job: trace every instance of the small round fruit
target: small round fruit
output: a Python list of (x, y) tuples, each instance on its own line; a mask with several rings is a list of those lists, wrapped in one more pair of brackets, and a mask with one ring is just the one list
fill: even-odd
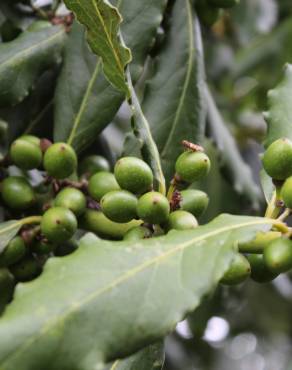
[(216, 7), (212, 7), (205, 1), (207, 0), (202, 0), (200, 1), (196, 1), (196, 11), (201, 22), (204, 26), (208, 27), (212, 27), (215, 22), (219, 19), (220, 14), (220, 10)]
[(168, 220), (167, 225), (168, 230), (173, 230), (171, 229), (178, 230), (188, 230), (196, 228), (198, 225), (198, 223), (195, 217), (190, 213), (186, 211), (180, 210), (178, 210), (171, 213)]
[(86, 198), (84, 194), (79, 190), (74, 188), (65, 188), (59, 192), (55, 199), (54, 204), (57, 207), (62, 207), (70, 209), (77, 217), (84, 213), (86, 208)]
[(90, 231), (96, 234), (102, 238), (113, 240), (122, 240), (127, 231), (141, 224), (141, 221), (134, 220), (128, 223), (116, 223), (110, 220), (100, 211), (93, 210), (87, 209), (81, 220), (82, 224), (82, 229)]
[(88, 191), (90, 195), (94, 200), (99, 201), (100, 201), (103, 196), (109, 192), (116, 190), (119, 190), (120, 188), (116, 180), (114, 175), (111, 173), (106, 172), (102, 171), (97, 173), (90, 178), (88, 186)]
[(180, 206), (182, 210), (187, 211), (191, 213), (196, 217), (200, 217), (205, 211), (207, 208), (209, 203), (209, 199), (208, 195), (204, 192), (199, 190), (191, 189), (187, 189), (189, 190), (185, 190), (181, 191), (181, 195), (182, 199), (180, 203)]
[(272, 179), (279, 180), (284, 180), (292, 175), (292, 143), (289, 139), (285, 138), (281, 138), (272, 143), (267, 149), (264, 154), (262, 160), (264, 168), (267, 173)]
[(176, 162), (175, 168), (177, 173), (181, 178), (183, 180), (189, 183), (194, 182), (203, 178), (207, 175), (210, 169), (210, 162), (209, 158), (205, 153), (201, 152), (196, 152), (186, 151), (179, 156)]
[(236, 285), (241, 283), (245, 281), (250, 275), (251, 271), (251, 267), (249, 261), (242, 254), (238, 253), (236, 253), (233, 260), (232, 260), (231, 264), (226, 272), (220, 282), (225, 285)]
[(30, 208), (34, 204), (36, 199), (34, 191), (32, 187), (26, 179), (22, 177), (18, 176), (12, 176), (3, 180), (2, 185), (2, 198), (7, 206), (13, 209), (20, 210), (24, 210)]
[(133, 194), (127, 191), (123, 190), (116, 190), (105, 194), (101, 200), (101, 208), (106, 217), (115, 222), (121, 223), (125, 223), (130, 221), (136, 217), (137, 199)]
[(104, 171), (105, 172), (110, 172), (110, 165), (108, 161), (104, 157), (97, 155), (92, 155), (84, 158), (81, 162), (79, 166), (79, 174), (82, 175), (86, 175), (88, 178), (98, 172)]
[(15, 282), (13, 275), (10, 273), (8, 269), (4, 268), (0, 268), (0, 312), (2, 308), (1, 306), (6, 304), (12, 299), (14, 290)]
[(158, 224), (163, 223), (167, 221), (169, 216), (170, 208), (169, 202), (165, 196), (158, 192), (148, 192), (141, 197), (138, 201), (137, 210), (138, 216), (144, 221), (153, 224)]
[(247, 256), (247, 258), (251, 267), (251, 278), (255, 281), (260, 283), (264, 283), (269, 282), (275, 279), (278, 275), (278, 274), (271, 272), (266, 265), (262, 254), (251, 254)]
[(10, 241), (0, 256), (0, 266), (7, 267), (16, 263), (24, 257), (26, 253), (26, 247), (24, 242), (22, 238), (18, 236), (16, 237)]
[(57, 246), (54, 252), (55, 255), (61, 257), (66, 256), (71, 254), (77, 250), (79, 245), (77, 241), (73, 239), (70, 240), (65, 242)]
[(35, 143), (32, 139), (31, 139), (24, 136), (19, 138), (13, 142), (10, 148), (10, 157), (13, 163), (20, 168), (25, 170), (29, 170), (37, 168), (41, 165), (42, 161), (42, 152), (40, 146)]
[(148, 238), (151, 238), (152, 234), (148, 227), (142, 226), (138, 226), (131, 229), (125, 234), (123, 239), (126, 241), (136, 241)]
[(281, 195), (283, 200), (286, 207), (292, 209), (292, 176), (288, 177), (282, 187), (281, 191)]
[(65, 143), (57, 143), (50, 146), (46, 151), (44, 155), (44, 167), (48, 174), (53, 177), (59, 179), (63, 179), (72, 175), (77, 168), (77, 157), (75, 152), (73, 148), (69, 145)]
[(42, 269), (39, 263), (35, 258), (31, 256), (26, 257), (16, 264), (12, 265), (9, 269), (10, 269), (10, 271), (17, 281), (23, 282), (32, 280), (38, 276), (41, 273)]
[(276, 274), (279, 274), (287, 271), (292, 268), (292, 241), (288, 239), (284, 238), (280, 238), (271, 242), (264, 250), (263, 256), (265, 264), (270, 271)]
[(123, 157), (117, 161), (114, 169), (114, 173), (117, 181), (121, 188), (129, 191), (133, 193), (141, 194), (151, 189), (153, 184), (153, 175), (151, 170), (147, 163), (140, 159), (135, 157)]
[(31, 247), (32, 252), (38, 255), (46, 255), (51, 253), (55, 250), (56, 246), (56, 244), (48, 241), (41, 240), (39, 241), (34, 241)]
[(238, 4), (239, 4), (240, 0), (208, 0), (208, 3), (213, 6), (215, 7), (222, 8), (230, 8)]
[(60, 243), (69, 240), (73, 236), (77, 229), (77, 221), (75, 216), (73, 212), (66, 208), (62, 207), (53, 207), (46, 211), (43, 216), (41, 222), (41, 230), (45, 237), (50, 241), (54, 243)]
[(247, 241), (239, 243), (238, 247), (241, 253), (254, 253), (258, 254), (259, 253), (261, 254), (270, 242), (281, 237), (281, 232), (275, 231), (271, 231), (267, 232), (258, 232), (255, 238), (252, 240)]

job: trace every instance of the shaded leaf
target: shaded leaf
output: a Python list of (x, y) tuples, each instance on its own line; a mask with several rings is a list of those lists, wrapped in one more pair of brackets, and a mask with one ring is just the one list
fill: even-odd
[(161, 370), (163, 366), (164, 362), (164, 344), (160, 342), (149, 346), (126, 359), (122, 360), (118, 360), (106, 368), (105, 370), (138, 370), (136, 369), (143, 370)]
[(128, 70), (127, 76), (128, 84), (130, 89), (131, 95), (131, 107), (133, 114), (132, 125), (134, 134), (137, 137), (141, 144), (141, 150), (143, 158), (147, 161), (153, 171), (154, 177), (158, 184), (159, 190), (162, 194), (166, 194), (166, 188), (164, 174), (162, 170), (159, 153), (155, 142), (152, 136), (149, 124), (141, 108), (139, 101), (132, 83), (131, 76)]
[(260, 191), (253, 179), (251, 169), (243, 160), (236, 144), (235, 140), (227, 128), (210, 92), (206, 86), (205, 90), (208, 107), (208, 122), (210, 134), (220, 154), (220, 164), (225, 176), (232, 183), (235, 190), (246, 198), (254, 208), (258, 208), (261, 197)]
[(16, 39), (8, 43), (0, 44), (0, 106), (4, 106), (18, 103), (24, 99), (29, 93), (30, 89), (35, 85), (36, 81), (41, 74), (59, 60), (65, 39), (65, 31), (63, 27), (55, 26), (32, 32), (24, 32)]
[(194, 14), (192, 5), (190, 0), (179, 0), (174, 3), (171, 27), (164, 46), (157, 58), (154, 76), (147, 84), (143, 104), (143, 110), (149, 123), (160, 153), (164, 172), (168, 181), (174, 174), (174, 167), (176, 159), (182, 151), (181, 141), (185, 139), (195, 143), (201, 143), (204, 136), (206, 112), (203, 94), (203, 86), (205, 77), (204, 69), (202, 43), (199, 23)]
[(122, 19), (120, 14), (117, 9), (111, 5), (108, 1), (100, 0), (65, 0), (64, 2), (69, 9), (74, 12), (78, 21), (86, 27), (87, 31), (87, 39), (91, 48), (96, 55), (100, 56), (102, 60), (104, 73), (113, 86), (114, 86), (126, 95), (130, 95), (128, 89), (125, 79), (125, 68), (131, 60), (131, 54), (130, 50), (121, 44), (119, 36), (119, 29)]
[(268, 100), (269, 110), (264, 115), (265, 118), (268, 124), (268, 129), (265, 142), (264, 143), (265, 147), (267, 147), (274, 141), (280, 138), (285, 137), (292, 140), (292, 112), (291, 108), (292, 104), (292, 64), (287, 64), (285, 67), (285, 72), (284, 77), (279, 85), (275, 89), (268, 91)]
[(193, 311), (200, 303), (201, 299), (217, 285), (232, 260), (236, 243), (251, 240), (257, 231), (268, 231), (277, 221), (271, 219), (222, 215), (207, 225), (183, 232), (174, 231), (165, 236), (133, 243), (103, 241), (90, 234), (83, 238), (77, 251), (73, 254), (63, 258), (52, 258), (47, 262), (43, 274), (37, 279), (29, 283), (18, 285), (13, 302), (9, 305), (0, 321), (0, 370), (92, 370), (109, 361), (126, 356), (165, 336), (189, 312)]
[(275, 189), (275, 187), (270, 176), (268, 175), (264, 169), (263, 168), (260, 172), (260, 176), (262, 188), (264, 193), (265, 199), (268, 204), (270, 203), (273, 197)]

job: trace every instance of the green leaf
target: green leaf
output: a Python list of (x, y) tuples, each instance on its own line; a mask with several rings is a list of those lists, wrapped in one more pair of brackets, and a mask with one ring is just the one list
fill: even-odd
[(138, 370), (136, 369), (143, 370), (161, 370), (163, 366), (164, 362), (164, 346), (162, 342), (157, 343), (149, 346), (135, 354), (124, 360), (118, 360), (113, 363), (104, 370)]
[(74, 12), (78, 21), (86, 27), (87, 31), (87, 39), (90, 46), (94, 53), (102, 58), (104, 72), (110, 83), (127, 96), (129, 95), (128, 87), (125, 80), (125, 68), (131, 60), (131, 54), (130, 50), (120, 43), (119, 30), (122, 19), (120, 14), (117, 9), (111, 5), (108, 1), (102, 0), (64, 0), (65, 4), (70, 10)]
[(215, 288), (227, 269), (234, 255), (234, 249), (237, 243), (250, 240), (258, 231), (267, 231), (278, 222), (271, 219), (222, 215), (207, 225), (186, 231), (173, 231), (165, 236), (133, 243), (105, 241), (90, 234), (83, 238), (77, 251), (73, 254), (63, 258), (51, 258), (47, 263), (42, 275), (31, 283), (17, 285), (13, 302), (9, 305), (0, 321), (0, 370), (6, 370), (61, 370), (90, 370), (99, 368), (105, 363), (129, 355), (163, 337), (180, 321), (200, 304), (201, 299)]
[(148, 162), (153, 172), (155, 180), (158, 184), (159, 190), (162, 194), (166, 194), (166, 188), (164, 174), (162, 170), (158, 149), (154, 140), (152, 136), (149, 124), (141, 108), (140, 103), (133, 86), (129, 70), (128, 69), (127, 75), (127, 79), (131, 94), (131, 107), (133, 114), (132, 125), (133, 131), (135, 135), (139, 140), (141, 144), (141, 150), (143, 158)]
[[(92, 143), (96, 137), (113, 119), (124, 98), (123, 94), (110, 85), (102, 73), (99, 59), (88, 48), (84, 33), (78, 24), (74, 24), (65, 49), (64, 63), (56, 90), (55, 107), (55, 121), (54, 136), (56, 141), (68, 141), (77, 151), (81, 151)], [(133, 2), (132, 0), (116, 1), (114, 5), (119, 6), (123, 17), (122, 29), (123, 35), (133, 54), (133, 63), (131, 63), (131, 71), (135, 71), (134, 76), (139, 75), (161, 19), (165, 4), (164, 0), (142, 0)]]
[(147, 83), (144, 100), (142, 105), (144, 113), (150, 124), (153, 135), (161, 155), (162, 165), (167, 181), (174, 175), (174, 167), (176, 159), (182, 151), (181, 141), (185, 139), (195, 143), (201, 143), (204, 136), (206, 112), (202, 88), (205, 78), (201, 35), (199, 23), (193, 12), (193, 7), (190, 0), (177, 0), (174, 5), (172, 16), (172, 24), (164, 46), (157, 58), (154, 77)]
[(224, 174), (238, 193), (244, 196), (255, 209), (259, 209), (259, 202), (261, 199), (261, 194), (259, 189), (253, 179), (251, 169), (244, 161), (241, 156), (234, 138), (233, 137), (226, 126), (208, 87), (206, 87), (205, 90), (208, 107), (208, 123), (211, 136), (220, 154), (220, 165)]
[(265, 199), (268, 205), (270, 203), (273, 197), (275, 189), (275, 187), (271, 178), (266, 172), (263, 168), (260, 172), (260, 177), (262, 188), (264, 193)]
[(18, 232), (22, 226), (23, 225), (22, 221), (16, 221), (12, 220), (14, 221), (8, 221), (0, 224), (0, 254), (1, 254), (9, 242)]
[(30, 89), (33, 88), (38, 78), (43, 72), (54, 64), (59, 61), (65, 39), (65, 31), (63, 27), (59, 26), (53, 26), (33, 32), (24, 32), (16, 39), (7, 43), (0, 44), (0, 106), (4, 106), (21, 102), (29, 93)]
[(269, 91), (268, 96), (268, 100), (269, 110), (264, 115), (266, 120), (268, 124), (268, 129), (265, 142), (264, 143), (265, 147), (267, 147), (274, 141), (280, 138), (285, 137), (292, 140), (292, 112), (291, 108), (292, 104), (292, 64), (287, 64), (285, 67), (284, 77), (278, 86), (274, 89)]

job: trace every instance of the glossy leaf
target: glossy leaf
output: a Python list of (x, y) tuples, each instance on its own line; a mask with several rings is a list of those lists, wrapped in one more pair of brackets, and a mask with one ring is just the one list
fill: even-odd
[(143, 158), (148, 162), (153, 172), (155, 180), (158, 184), (159, 191), (163, 194), (167, 193), (166, 192), (166, 188), (164, 174), (162, 170), (160, 159), (160, 155), (158, 149), (154, 140), (152, 136), (149, 124), (141, 108), (139, 100), (134, 89), (129, 71), (128, 70), (127, 76), (128, 84), (130, 89), (131, 95), (131, 107), (133, 114), (132, 125), (133, 131), (135, 135), (138, 139), (141, 144), (141, 150)]
[(206, 98), (208, 106), (208, 121), (210, 134), (219, 152), (220, 158), (220, 164), (225, 176), (232, 183), (235, 190), (246, 198), (254, 208), (258, 208), (261, 197), (260, 191), (253, 179), (251, 169), (243, 160), (233, 137), (226, 126), (213, 98), (207, 86), (205, 90), (206, 94)]
[(118, 360), (113, 363), (109, 366), (107, 366), (105, 370), (138, 370), (136, 369), (143, 370), (161, 370), (163, 366), (164, 362), (164, 347), (163, 343), (159, 342), (149, 346), (126, 359), (122, 360)]
[(182, 151), (181, 141), (185, 139), (195, 143), (201, 143), (204, 136), (206, 112), (202, 88), (205, 78), (201, 35), (199, 23), (194, 14), (191, 0), (177, 0), (174, 5), (172, 16), (172, 24), (164, 46), (157, 58), (154, 76), (148, 83), (146, 87), (144, 100), (142, 105), (144, 113), (150, 124), (153, 135), (161, 155), (163, 169), (168, 181), (174, 174), (174, 162)]
[(278, 86), (274, 89), (269, 91), (268, 96), (268, 100), (269, 110), (264, 115), (265, 118), (268, 124), (268, 131), (266, 137), (265, 144), (264, 142), (266, 148), (274, 141), (280, 138), (284, 137), (288, 138), (292, 141), (292, 112), (291, 108), (292, 104), (292, 65), (288, 63), (285, 67), (285, 72), (284, 77)]
[(0, 253), (3, 251), (9, 242), (18, 232), (22, 226), (23, 225), (22, 221), (6, 221), (8, 222), (1, 223), (0, 226)]
[(33, 282), (18, 285), (13, 302), (9, 305), (0, 321), (0, 370), (90, 370), (99, 368), (105, 363), (130, 354), (163, 337), (189, 312), (193, 311), (200, 303), (201, 299), (214, 289), (228, 267), (234, 255), (234, 249), (237, 243), (252, 239), (257, 231), (268, 231), (277, 221), (271, 219), (222, 215), (207, 225), (191, 230), (179, 232), (174, 231), (165, 236), (133, 243), (103, 241), (90, 233), (83, 238), (77, 251), (73, 254), (63, 258), (52, 258), (47, 262), (43, 274)]
[(64, 2), (69, 9), (75, 13), (78, 21), (86, 27), (87, 31), (87, 39), (90, 46), (94, 53), (102, 58), (104, 72), (110, 83), (126, 95), (130, 95), (128, 89), (125, 79), (125, 68), (131, 60), (131, 54), (130, 50), (120, 43), (119, 30), (122, 19), (120, 14), (117, 9), (111, 5), (108, 1), (100, 0), (65, 0)]
[(263, 168), (260, 172), (260, 177), (262, 188), (264, 193), (265, 199), (268, 204), (270, 203), (273, 197), (275, 189), (275, 187), (271, 178), (266, 172)]
[(4, 106), (21, 102), (29, 93), (34, 86), (39, 76), (47, 69), (59, 61), (65, 39), (65, 31), (63, 27), (59, 26), (53, 26), (33, 32), (24, 32), (16, 39), (7, 43), (0, 44), (0, 106)]

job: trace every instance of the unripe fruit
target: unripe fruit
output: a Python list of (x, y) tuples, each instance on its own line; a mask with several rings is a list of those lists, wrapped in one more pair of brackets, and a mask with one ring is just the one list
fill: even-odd
[(40, 146), (35, 143), (30, 137), (24, 136), (19, 138), (13, 142), (10, 148), (10, 157), (13, 163), (20, 168), (26, 170), (37, 168), (41, 165), (42, 161), (42, 152)]
[(77, 229), (77, 221), (75, 216), (73, 212), (68, 209), (61, 207), (54, 207), (46, 211), (43, 216), (41, 222), (41, 231), (48, 240), (54, 243), (59, 243), (64, 242), (68, 240), (73, 236)]
[(2, 185), (2, 198), (7, 206), (13, 209), (19, 210), (23, 210), (27, 209), (33, 205), (36, 199), (34, 191), (32, 187), (26, 179), (22, 177), (18, 176), (12, 176), (3, 180)]
[(167, 225), (168, 230), (174, 229), (177, 230), (187, 230), (196, 228), (198, 225), (198, 223), (195, 217), (190, 213), (186, 211), (180, 210), (178, 210), (171, 213), (168, 220)]
[(126, 241), (136, 241), (148, 238), (149, 238), (153, 235), (152, 234), (148, 227), (142, 226), (138, 226), (131, 229), (125, 234), (123, 239)]
[(213, 6), (215, 7), (222, 8), (230, 8), (238, 4), (239, 4), (240, 0), (208, 0), (208, 3)]
[(153, 183), (153, 175), (151, 170), (147, 163), (140, 159), (135, 157), (125, 157), (118, 160), (115, 166), (114, 171), (115, 176), (117, 181), (121, 188), (129, 191), (133, 193), (141, 194), (147, 191), (151, 190)]
[(249, 262), (242, 254), (238, 253), (236, 253), (233, 260), (232, 260), (231, 264), (226, 272), (220, 282), (225, 285), (234, 285), (239, 284), (245, 281), (250, 275), (251, 271), (251, 267)]
[(79, 190), (74, 188), (65, 188), (59, 192), (55, 199), (54, 204), (57, 207), (62, 207), (70, 209), (77, 217), (84, 213), (86, 208), (86, 198), (84, 194)]
[(196, 1), (196, 11), (200, 20), (204, 26), (205, 25), (207, 27), (211, 27), (218, 19), (220, 15), (220, 11), (218, 8), (212, 7), (205, 1), (207, 0), (202, 0), (200, 1)]
[(32, 252), (38, 255), (45, 255), (49, 254), (55, 250), (56, 246), (56, 244), (48, 241), (39, 240), (41, 241), (34, 241), (31, 247)]
[(92, 155), (84, 158), (81, 162), (79, 166), (79, 174), (82, 175), (86, 175), (88, 178), (98, 172), (104, 171), (105, 172), (110, 172), (110, 165), (108, 161), (104, 157), (97, 155)]
[(35, 144), (36, 146), (40, 146), (41, 141), (37, 136), (31, 135), (24, 135), (19, 138), (20, 139), (21, 139), (26, 141), (32, 144)]
[(16, 263), (24, 257), (26, 253), (26, 247), (24, 242), (22, 238), (18, 236), (16, 237), (10, 241), (0, 256), (0, 266), (2, 266), (7, 267)]
[(114, 175), (112, 173), (104, 172), (98, 172), (90, 178), (88, 186), (88, 191), (90, 195), (94, 200), (99, 201), (100, 201), (103, 196), (109, 192), (116, 190), (119, 190), (120, 188), (116, 180)]
[(73, 148), (69, 145), (65, 143), (57, 143), (50, 146), (46, 151), (44, 155), (44, 167), (48, 174), (53, 177), (59, 179), (63, 179), (72, 175), (77, 168), (77, 157), (75, 152)]
[(265, 264), (270, 271), (276, 274), (280, 274), (280, 273), (288, 271), (292, 268), (292, 241), (288, 239), (284, 238), (280, 238), (271, 242), (264, 250), (263, 256)]
[(19, 262), (10, 267), (10, 272), (12, 273), (16, 280), (22, 282), (29, 281), (35, 278), (41, 273), (42, 269), (39, 263), (35, 258), (31, 256), (27, 256)]
[(259, 232), (253, 240), (241, 243), (239, 243), (238, 247), (241, 253), (263, 253), (264, 250), (268, 244), (272, 241), (281, 237), (281, 232), (275, 231), (271, 231), (267, 232)]
[(121, 223), (125, 223), (130, 221), (136, 217), (137, 199), (133, 194), (127, 191), (123, 190), (116, 190), (105, 194), (101, 200), (101, 206), (102, 210), (106, 217), (115, 222)]
[(283, 200), (286, 207), (292, 209), (292, 176), (288, 177), (282, 187), (281, 191), (281, 195)]
[(15, 283), (14, 277), (11, 274), (8, 269), (4, 268), (0, 268), (0, 313), (2, 309), (2, 307), (1, 306), (6, 304), (12, 299)]
[(187, 211), (191, 213), (196, 217), (198, 217), (202, 215), (205, 211), (209, 203), (209, 199), (208, 195), (204, 192), (199, 190), (191, 189), (187, 189), (189, 190), (185, 190), (181, 191), (181, 195), (182, 199), (180, 203), (180, 206), (182, 210)]
[(181, 179), (189, 183), (191, 183), (201, 179), (207, 175), (210, 169), (210, 161), (208, 157), (205, 153), (201, 152), (196, 152), (186, 151), (179, 156), (176, 162), (175, 168), (177, 173)]
[(251, 254), (247, 256), (247, 258), (251, 267), (251, 278), (255, 281), (260, 283), (264, 283), (269, 282), (276, 278), (278, 274), (271, 272), (268, 268), (264, 261), (263, 256), (262, 254)]
[(139, 217), (146, 222), (153, 224), (158, 224), (166, 222), (168, 219), (170, 210), (170, 206), (168, 201), (166, 197), (160, 193), (156, 192), (149, 192), (145, 194), (138, 200), (137, 211)]
[(264, 168), (267, 173), (272, 179), (279, 180), (284, 180), (292, 175), (292, 142), (285, 138), (281, 138), (272, 143), (267, 149), (264, 154), (262, 160)]
[(78, 243), (76, 240), (72, 239), (71, 239), (57, 246), (54, 252), (55, 255), (58, 256), (62, 257), (73, 253), (74, 252), (78, 249)]
[(116, 223), (108, 219), (101, 211), (97, 211), (88, 209), (82, 217), (82, 228), (86, 230), (90, 231), (98, 235), (99, 237), (112, 240), (121, 240), (124, 236), (128, 230), (132, 229), (132, 228), (141, 224), (141, 221), (134, 220), (128, 223)]

